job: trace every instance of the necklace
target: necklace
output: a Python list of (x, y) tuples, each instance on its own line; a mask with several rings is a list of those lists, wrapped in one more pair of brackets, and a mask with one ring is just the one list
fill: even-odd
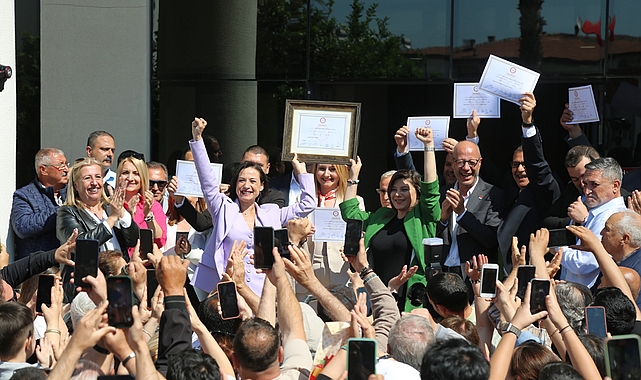
[(246, 209), (243, 213), (244, 216), (248, 216), (250, 213), (250, 211), (254, 209), (254, 206), (250, 206), (250, 207)]

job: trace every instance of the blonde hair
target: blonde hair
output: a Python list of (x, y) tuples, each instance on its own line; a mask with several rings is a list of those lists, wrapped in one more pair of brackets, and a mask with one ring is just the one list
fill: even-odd
[[(71, 185), (67, 187), (67, 197), (65, 203), (68, 206), (73, 206), (82, 209), (86, 208), (85, 203), (80, 199), (79, 194), (76, 188), (77, 185), (80, 180), (80, 173), (82, 169), (88, 166), (97, 166), (102, 174), (102, 167), (96, 159), (89, 157), (76, 161), (68, 174)], [(105, 191), (101, 191), (101, 205), (107, 204), (109, 201), (104, 192)]]
[(135, 167), (138, 172), (140, 179), (140, 186), (139, 193), (142, 199), (144, 200), (145, 192), (149, 187), (149, 175), (147, 165), (144, 161), (131, 156), (124, 159), (120, 162), (118, 166), (116, 180), (118, 184), (120, 181), (120, 177), (122, 173), (124, 164), (129, 161)]
[[(344, 200), (344, 198), (347, 186), (347, 181), (349, 177), (349, 170), (346, 165), (334, 164), (322, 164), (325, 165), (333, 165), (335, 168), (339, 179), (338, 182), (338, 187), (336, 193), (336, 203), (337, 205)], [(319, 164), (314, 164), (312, 168), (312, 172), (314, 175), (316, 193), (319, 191), (319, 185), (318, 181), (316, 177), (317, 168)]]

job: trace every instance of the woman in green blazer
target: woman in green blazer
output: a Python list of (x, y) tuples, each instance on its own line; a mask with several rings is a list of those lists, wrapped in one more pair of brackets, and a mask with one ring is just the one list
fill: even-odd
[[(425, 268), (430, 265), (424, 259), (422, 239), (434, 237), (436, 233), (436, 224), (440, 219), (439, 188), (434, 151), (432, 130), (428, 128), (417, 128), (416, 137), (424, 143), (425, 159), (424, 165), (425, 171), (424, 176), (425, 182), (420, 181), (420, 174), (412, 170), (400, 170), (395, 173), (390, 181), (388, 193), (392, 208), (381, 208), (373, 213), (362, 211), (358, 208), (359, 203), (356, 197), (358, 178), (362, 165), (359, 157), (356, 161), (352, 160), (350, 175), (344, 201), (339, 205), (343, 219), (359, 219), (364, 221), (363, 226), (365, 233), (364, 242), (368, 250), (371, 266), (385, 284), (400, 272), (403, 265), (419, 267), (417, 272), (399, 292), (402, 297), (399, 303), (400, 308), (408, 311), (414, 308), (407, 297), (407, 290), (415, 283), (420, 282), (426, 285)], [(396, 133), (407, 137), (408, 129), (404, 126)]]

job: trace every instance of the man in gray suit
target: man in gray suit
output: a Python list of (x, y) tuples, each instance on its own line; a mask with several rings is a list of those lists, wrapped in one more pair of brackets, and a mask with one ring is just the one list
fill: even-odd
[(504, 195), (503, 191), (483, 181), (479, 176), (482, 162), (482, 158), (478, 147), (473, 141), (461, 141), (455, 146), (452, 154), (454, 173), (457, 180), (453, 187), (446, 192), (441, 208), (441, 219), (437, 227), (437, 235), (443, 238), (444, 244), (443, 250), (445, 259), (443, 266), (444, 271), (461, 274), (461, 264), (471, 259), (473, 255), (482, 254), (487, 255), (491, 263), (498, 263), (498, 251), (497, 230), (501, 222), (501, 217), (504, 207)]

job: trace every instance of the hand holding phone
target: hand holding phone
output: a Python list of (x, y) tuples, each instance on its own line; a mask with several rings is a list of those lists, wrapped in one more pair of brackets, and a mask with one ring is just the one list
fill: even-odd
[(286, 258), (290, 259), (291, 256), (289, 252), (289, 243), (290, 245), (288, 231), (287, 229), (278, 229), (274, 231), (274, 244), (278, 249), (279, 253), (282, 258)]
[(535, 272), (536, 268), (532, 265), (522, 265), (518, 267), (517, 272), (518, 285), (517, 296), (522, 300), (524, 300), (527, 286), (530, 282), (535, 276)]
[(377, 357), (377, 344), (375, 340), (366, 338), (349, 338), (347, 344), (348, 345), (347, 354), (348, 376), (349, 380), (367, 380), (369, 375), (377, 373), (375, 368)]
[(51, 293), (54, 283), (55, 277), (52, 275), (40, 275), (39, 277), (37, 294), (36, 307), (36, 312), (42, 313), (42, 304), (45, 304), (47, 307), (51, 307), (52, 302), (51, 297)]
[(346, 229), (343, 253), (344, 251), (345, 256), (357, 256), (358, 252), (360, 248), (359, 243), (362, 236), (363, 228), (363, 221), (356, 219), (347, 219)]
[(237, 292), (236, 287), (234, 282), (219, 282), (217, 285), (218, 296), (219, 302), (221, 309), (221, 318), (224, 320), (236, 318), (240, 316), (237, 298)]
[(630, 334), (628, 335), (622, 335), (614, 336), (606, 340), (605, 348), (606, 362), (606, 374), (613, 380), (641, 379), (641, 339), (638, 335)]
[(76, 242), (74, 276), (74, 283), (76, 287), (87, 288), (91, 288), (92, 285), (81, 280), (88, 276), (97, 277), (98, 273), (99, 247), (99, 241), (90, 239), (77, 239)]
[(257, 269), (272, 269), (274, 262), (273, 250), (274, 246), (274, 229), (271, 227), (264, 227), (256, 226), (253, 231), (254, 235), (254, 267)]
[(587, 330), (589, 334), (595, 335), (600, 337), (604, 339), (607, 337), (607, 331), (606, 314), (604, 306), (589, 306), (585, 308), (585, 317)]
[(139, 229), (140, 247), (140, 256), (141, 260), (146, 260), (149, 254), (153, 253), (153, 231), (150, 229)]
[(547, 311), (546, 298), (550, 291), (550, 281), (541, 279), (532, 279), (530, 302), (530, 308), (531, 314), (535, 314), (543, 311)]

